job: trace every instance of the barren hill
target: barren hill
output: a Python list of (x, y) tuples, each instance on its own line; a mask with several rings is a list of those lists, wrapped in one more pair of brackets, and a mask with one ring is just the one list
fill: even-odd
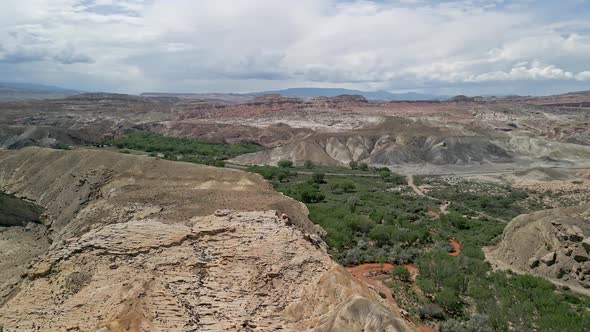
[(317, 228), (307, 220), (305, 207), (277, 193), (259, 176), (238, 171), (164, 161), (152, 158), (89, 150), (61, 151), (36, 148), (27, 148), (19, 151), (0, 151), (0, 189), (31, 200), (45, 209), (42, 225), (11, 226), (0, 233), (0, 262), (11, 269), (1, 268), (0, 320), (6, 331), (265, 331), (274, 330), (297, 331), (410, 331), (416, 328), (401, 318), (398, 308), (384, 300), (332, 261), (326, 253)]

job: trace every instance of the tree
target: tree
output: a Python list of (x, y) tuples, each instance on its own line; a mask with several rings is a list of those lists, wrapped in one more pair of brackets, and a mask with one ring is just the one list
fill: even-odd
[(359, 163), (358, 165), (358, 169), (363, 171), (367, 171), (369, 169), (369, 165), (366, 163)]
[(289, 160), (282, 160), (278, 161), (277, 165), (282, 168), (291, 168), (293, 166), (293, 162)]
[(325, 183), (325, 174), (321, 173), (314, 173), (313, 172), (312, 177), (313, 182), (318, 183), (316, 184), (321, 184)]
[(310, 169), (314, 167), (314, 165), (312, 161), (310, 160), (305, 160), (304, 162), (304, 166), (306, 169)]
[(460, 230), (465, 230), (470, 228), (468, 223), (466, 219), (462, 216), (456, 212), (452, 212), (447, 214), (443, 214), (440, 219), (441, 219), (441, 222), (446, 224), (450, 224), (454, 227)]
[(304, 188), (300, 193), (301, 201), (305, 203), (318, 203), (324, 200), (326, 196), (322, 193), (312, 188)]
[(358, 169), (358, 163), (356, 161), (352, 161), (349, 163), (349, 167), (354, 170)]

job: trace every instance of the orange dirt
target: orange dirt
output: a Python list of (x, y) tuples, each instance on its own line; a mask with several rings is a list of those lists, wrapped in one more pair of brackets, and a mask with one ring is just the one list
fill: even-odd
[(422, 332), (436, 332), (437, 330), (427, 325), (423, 324), (419, 324), (418, 327), (419, 331)]
[(461, 244), (454, 240), (449, 240), (449, 243), (453, 246), (454, 250), (453, 252), (449, 253), (450, 256), (455, 257), (459, 255), (461, 251)]
[(409, 279), (413, 282), (415, 282), (419, 274), (419, 269), (415, 266), (411, 264), (403, 264), (410, 273), (411, 278)]
[(346, 268), (354, 277), (368, 285), (373, 287), (377, 291), (385, 294), (387, 300), (391, 303), (397, 305), (396, 301), (393, 297), (390, 289), (379, 280), (376, 279), (381, 275), (381, 276), (392, 270), (394, 266), (388, 263), (373, 263), (369, 264), (364, 264), (352, 267)]
[[(381, 263), (370, 263), (346, 268), (357, 279), (372, 287), (379, 292), (385, 294), (387, 300), (391, 303), (396, 304), (395, 300), (392, 295), (390, 288), (383, 284), (382, 280), (383, 280), (389, 277), (387, 273), (393, 269), (394, 265), (387, 263), (379, 264)], [(411, 264), (403, 264), (410, 273), (410, 279), (413, 283), (417, 279), (419, 272), (418, 268)]]

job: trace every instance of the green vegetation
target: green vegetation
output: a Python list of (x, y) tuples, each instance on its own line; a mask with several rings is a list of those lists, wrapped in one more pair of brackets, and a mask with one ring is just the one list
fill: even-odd
[(281, 160), (277, 162), (277, 165), (282, 168), (289, 168), (293, 167), (293, 162), (289, 160)]
[[(503, 185), (465, 181), (449, 181), (439, 178), (419, 178), (420, 183), (432, 186), (429, 195), (441, 199), (437, 201), (415, 195), (406, 185), (405, 177), (392, 173), (387, 169), (370, 169), (363, 172), (357, 164), (341, 170), (319, 172), (316, 165), (303, 165), (309, 174), (296, 173), (297, 168), (263, 167), (251, 168), (271, 180), (276, 189), (307, 204), (310, 219), (326, 230), (325, 240), (334, 259), (347, 266), (365, 263), (388, 262), (396, 265), (389, 280), (396, 301), (416, 319), (438, 321), (442, 331), (581, 331), (590, 324), (590, 299), (556, 287), (543, 279), (528, 275), (516, 275), (505, 272), (493, 272), (485, 260), (481, 247), (497, 243), (506, 225), (493, 218), (508, 220), (521, 213), (540, 209), (542, 197)], [(451, 201), (449, 212), (437, 219), (427, 214), (429, 210), (438, 211), (443, 201)], [(420, 272), (418, 279), (412, 284), (409, 271), (402, 264), (415, 264)], [(461, 243), (461, 254), (454, 258), (448, 254), (454, 251), (448, 239), (454, 239)], [(336, 176), (330, 174), (347, 174), (351, 176)], [(370, 177), (365, 174), (379, 174)]]
[(405, 282), (410, 281), (411, 276), (410, 273), (407, 268), (403, 265), (396, 265), (390, 273), (398, 279)]
[(176, 160), (223, 167), (224, 165), (224, 160), (243, 154), (256, 152), (262, 150), (261, 146), (249, 143), (237, 144), (230, 144), (207, 142), (186, 138), (169, 137), (147, 132), (137, 131), (132, 131), (127, 133), (124, 137), (108, 140), (103, 144), (114, 146), (120, 149), (122, 153), (130, 153), (130, 150), (137, 150), (146, 152), (154, 156), (161, 154), (165, 159)]
[(53, 145), (52, 146), (53, 149), (68, 150), (72, 150), (72, 147), (66, 144), (61, 143), (57, 143)]

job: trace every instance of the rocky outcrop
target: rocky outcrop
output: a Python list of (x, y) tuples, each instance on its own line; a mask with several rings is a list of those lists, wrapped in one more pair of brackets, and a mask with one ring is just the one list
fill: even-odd
[[(11, 236), (4, 238), (0, 231), (0, 267), (10, 266), (11, 275), (3, 276), (0, 295), (0, 322), (6, 331), (263, 331), (275, 330), (296, 331), (413, 331), (415, 327), (401, 318), (398, 308), (386, 301), (331, 260), (301, 204), (278, 194), (259, 176), (238, 171), (164, 161), (152, 158), (85, 150), (66, 151), (30, 148), (14, 152), (0, 151), (0, 188), (36, 202), (45, 208), (44, 225), (38, 225), (40, 231), (10, 227)], [(45, 242), (24, 261), (9, 254), (8, 248), (30, 247), (34, 236)]]
[(502, 240), (497, 250), (492, 254), (504, 263), (519, 270), (561, 281), (572, 286), (590, 288), (590, 226), (590, 205), (574, 207), (553, 209), (520, 216), (511, 221), (504, 231)]

